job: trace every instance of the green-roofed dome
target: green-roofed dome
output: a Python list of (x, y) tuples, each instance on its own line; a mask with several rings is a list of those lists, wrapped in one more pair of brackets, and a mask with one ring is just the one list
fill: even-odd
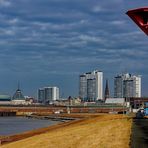
[(11, 101), (11, 96), (7, 95), (4, 95), (0, 94), (0, 101)]

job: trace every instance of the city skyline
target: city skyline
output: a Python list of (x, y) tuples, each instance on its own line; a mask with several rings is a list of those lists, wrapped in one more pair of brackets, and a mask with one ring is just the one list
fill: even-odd
[[(71, 97), (79, 97), (83, 100), (103, 100), (106, 98), (105, 93), (107, 96), (107, 98), (111, 98), (112, 97), (116, 98), (135, 97), (148, 97), (143, 95), (142, 94), (142, 88), (141, 83), (142, 85), (141, 77), (143, 76), (139, 75), (135, 75), (127, 72), (125, 73), (116, 74), (112, 80), (114, 84), (111, 88), (109, 84), (108, 86), (108, 79), (104, 79), (103, 75), (104, 75), (103, 71), (97, 70), (97, 69), (90, 72), (86, 72), (78, 76), (79, 78), (78, 95), (74, 95)], [(59, 87), (54, 85), (52, 86), (43, 86), (39, 88), (38, 89), (35, 96), (31, 96), (29, 97), (33, 97), (38, 100), (39, 98), (39, 91), (43, 92), (45, 88), (59, 88)], [(22, 91), (23, 93), (23, 88), (20, 87), (20, 83), (19, 81), (17, 89), (15, 92), (15, 93), (18, 91)], [(59, 93), (59, 97), (57, 98), (65, 99), (72, 95), (66, 96), (68, 97), (63, 97), (62, 93)], [(125, 90), (124, 91), (125, 87), (127, 92), (128, 91), (129, 94), (135, 94), (127, 96), (123, 95)], [(13, 99), (13, 95), (8, 93), (0, 93), (0, 95), (8, 95), (12, 97)], [(110, 89), (112, 90), (111, 95), (110, 94)], [(28, 96), (28, 94), (25, 94), (25, 96)], [(92, 97), (87, 97), (90, 96)]]
[(98, 1), (94, 0), (90, 1), (74, 0), (43, 0), (45, 1), (39, 0), (34, 1), (28, 0), (0, 0), (0, 50), (0, 93), (5, 93), (12, 94), (16, 91), (17, 83), (20, 80), (23, 93), (32, 96), (36, 96), (37, 89), (43, 86), (59, 86), (61, 93), (64, 97), (70, 96), (78, 96), (78, 91), (79, 75), (87, 71), (92, 71), (95, 69), (101, 69), (104, 74), (104, 78), (109, 80), (110, 87), (113, 97), (113, 78), (117, 73), (128, 72), (137, 75), (142, 75), (142, 84), (143, 96), (148, 96), (147, 90), (148, 78), (148, 72), (147, 65), (148, 61), (147, 56), (147, 37), (129, 18), (125, 13), (130, 9), (147, 6), (147, 2), (144, 0), (133, 2), (126, 0)]

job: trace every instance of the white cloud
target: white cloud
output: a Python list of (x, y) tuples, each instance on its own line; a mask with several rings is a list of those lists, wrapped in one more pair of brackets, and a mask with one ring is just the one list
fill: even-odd
[(10, 24), (15, 24), (19, 22), (19, 19), (18, 18), (14, 18), (10, 20), (9, 21)]
[(9, 7), (11, 4), (11, 2), (7, 0), (0, 0), (0, 6)]
[(92, 9), (92, 11), (97, 13), (98, 12), (106, 11), (100, 6), (98, 4), (96, 7), (95, 5)]
[(114, 25), (124, 25), (125, 23), (125, 21), (123, 20), (116, 20), (109, 22)]
[(84, 41), (89, 42), (101, 42), (103, 40), (101, 38), (93, 36), (85, 35), (80, 35), (79, 38)]
[(12, 30), (5, 30), (5, 34), (8, 35), (14, 35), (16, 33)]

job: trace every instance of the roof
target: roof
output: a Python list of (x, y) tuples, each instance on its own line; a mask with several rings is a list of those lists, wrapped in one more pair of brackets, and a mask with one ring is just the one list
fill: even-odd
[(124, 98), (107, 98), (105, 102), (105, 103), (114, 104), (122, 104), (126, 101), (125, 100)]
[(0, 95), (0, 101), (6, 101), (4, 102), (8, 101), (11, 101), (11, 96), (7, 95)]
[(25, 100), (25, 98), (22, 93), (20, 89), (17, 89), (14, 95), (13, 96), (13, 100)]
[(0, 99), (9, 99), (12, 98), (8, 95), (0, 95)]

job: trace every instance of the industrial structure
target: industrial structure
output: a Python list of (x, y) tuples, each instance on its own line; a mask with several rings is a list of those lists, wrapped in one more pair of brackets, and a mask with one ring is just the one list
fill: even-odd
[(95, 101), (101, 99), (102, 101), (103, 97), (103, 72), (101, 71), (96, 70), (92, 72), (88, 72), (83, 74), (79, 76), (79, 94), (80, 98), (84, 101)]

